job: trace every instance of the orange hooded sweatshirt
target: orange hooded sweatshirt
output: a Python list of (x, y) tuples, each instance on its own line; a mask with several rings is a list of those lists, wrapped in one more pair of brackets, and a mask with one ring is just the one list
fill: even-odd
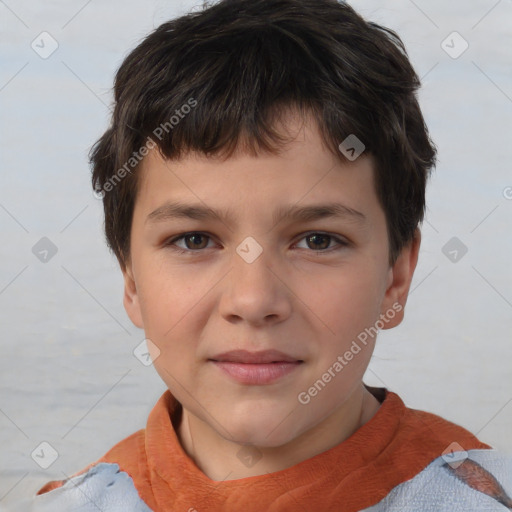
[[(376, 504), (403, 482), (412, 479), (455, 442), (465, 450), (488, 450), (490, 446), (481, 442), (467, 430), (436, 415), (406, 407), (398, 395), (386, 389), (366, 386), (382, 404), (373, 417), (339, 445), (291, 467), (274, 473), (227, 481), (212, 481), (200, 470), (184, 451), (176, 434), (172, 419), (181, 407), (169, 391), (165, 392), (149, 415), (146, 428), (135, 433), (114, 446), (105, 456), (85, 470), (101, 462), (118, 464), (121, 470), (129, 475), (141, 499), (155, 512), (180, 511), (239, 511), (250, 512), (294, 510), (351, 512), (361, 510)], [(63, 485), (64, 481), (47, 483), (37, 494), (46, 493)]]

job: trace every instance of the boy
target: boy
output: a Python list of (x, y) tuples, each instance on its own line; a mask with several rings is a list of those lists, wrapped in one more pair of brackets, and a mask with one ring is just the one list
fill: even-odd
[(425, 203), (425, 185), (436, 155), (416, 99), (419, 82), (400, 39), (391, 30), (365, 21), (347, 5), (333, 0), (223, 0), (200, 12), (165, 23), (148, 36), (124, 61), (116, 76), (113, 122), (91, 152), (94, 191), (103, 197), (107, 242), (119, 261), (124, 278), (124, 306), (133, 324), (144, 330), (153, 364), (168, 388), (149, 416), (146, 428), (115, 445), (103, 458), (66, 482), (50, 482), (40, 491), (33, 510), (213, 511), (502, 510), (512, 509), (512, 462), (459, 426), (430, 413), (407, 408), (396, 393), (362, 383), (379, 331), (400, 324), (418, 256)]

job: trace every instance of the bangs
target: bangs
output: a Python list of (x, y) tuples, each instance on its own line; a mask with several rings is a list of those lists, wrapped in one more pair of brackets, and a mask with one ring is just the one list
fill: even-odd
[[(201, 37), (200, 26), (194, 42), (180, 40), (179, 33), (174, 39), (172, 23), (161, 35), (168, 37), (172, 45), (168, 50), (169, 58), (162, 62), (162, 51), (152, 54), (150, 48), (141, 48), (136, 58), (147, 71), (138, 75), (138, 82), (133, 82), (121, 69), (116, 80), (125, 83), (130, 92), (132, 102), (145, 108), (135, 108), (120, 95), (115, 101), (123, 106), (116, 115), (117, 128), (128, 127), (134, 146), (144, 144), (144, 139), (151, 138), (166, 158), (175, 159), (191, 151), (227, 158), (240, 149), (255, 156), (260, 152), (276, 153), (289, 139), (277, 128), (290, 111), (297, 112), (304, 119), (311, 115), (317, 124), (325, 144), (338, 158), (345, 159), (337, 147), (351, 133), (363, 141), (367, 151), (372, 152), (378, 114), (363, 93), (368, 88), (367, 77), (357, 74), (356, 63), (339, 54), (326, 52), (306, 36), (300, 37), (300, 27), (286, 27), (286, 23), (279, 24), (255, 22), (250, 28), (234, 26), (213, 38)], [(386, 102), (381, 100), (382, 110), (386, 108)], [(339, 74), (340, 67), (346, 71)]]

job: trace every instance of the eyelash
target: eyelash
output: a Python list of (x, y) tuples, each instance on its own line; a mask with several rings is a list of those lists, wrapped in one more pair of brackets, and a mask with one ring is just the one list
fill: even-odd
[[(198, 254), (204, 251), (207, 248), (192, 250), (194, 249), (183, 249), (176, 246), (175, 243), (191, 235), (200, 235), (211, 240), (212, 237), (202, 232), (186, 232), (164, 243), (164, 246), (180, 254)], [(348, 242), (334, 235), (327, 233), (315, 231), (311, 231), (304, 234), (299, 240), (300, 241), (312, 235), (319, 235), (327, 237), (336, 242), (339, 246), (338, 248), (334, 248), (318, 250), (311, 250), (312, 252), (319, 253), (327, 253), (349, 246)]]

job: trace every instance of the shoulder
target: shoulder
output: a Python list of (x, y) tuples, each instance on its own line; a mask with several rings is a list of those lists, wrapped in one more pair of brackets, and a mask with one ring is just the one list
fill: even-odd
[[(95, 475), (99, 464), (104, 463), (117, 466), (117, 468), (124, 472), (133, 479), (139, 479), (140, 474), (145, 466), (145, 454), (144, 450), (145, 430), (142, 429), (129, 436), (118, 443), (113, 447), (101, 458), (80, 471), (74, 474), (72, 478), (68, 480), (61, 480), (51, 481), (46, 484), (38, 491), (37, 495), (42, 495), (64, 486), (67, 482), (72, 481), (76, 477), (82, 477), (88, 474)], [(90, 473), (91, 469), (95, 471)]]
[[(403, 414), (401, 418), (401, 428), (404, 439), (412, 440), (416, 440), (422, 439), (423, 442), (437, 446), (443, 446), (443, 449), (448, 447), (454, 441), (467, 449), (491, 449), (491, 446), (481, 441), (473, 434), (463, 427), (436, 414), (429, 412), (408, 407), (403, 405)], [(395, 393), (389, 392), (396, 399), (402, 400)]]
[(390, 425), (399, 435), (400, 440), (408, 442), (422, 439), (426, 442), (432, 440), (434, 444), (448, 440), (448, 445), (454, 440), (465, 440), (469, 449), (490, 449), (490, 446), (478, 440), (473, 434), (463, 427), (432, 412), (417, 409), (407, 406), (398, 394), (386, 388), (376, 388), (365, 384), (366, 389), (372, 393), (381, 404), (380, 408), (372, 421), (379, 421)]
[(141, 500), (130, 476), (119, 468), (118, 464), (104, 463), (99, 463), (91, 467), (87, 471), (64, 482), (57, 488), (35, 497), (30, 508), (31, 512), (51, 512), (60, 511), (95, 512), (102, 510), (113, 512), (151, 512), (150, 508)]
[(390, 510), (404, 512), (411, 511), (435, 510), (436, 512), (491, 511), (495, 512), (512, 510), (512, 456), (492, 449), (476, 449), (439, 456), (413, 478), (397, 486), (378, 504), (366, 510), (370, 512), (384, 512)]

